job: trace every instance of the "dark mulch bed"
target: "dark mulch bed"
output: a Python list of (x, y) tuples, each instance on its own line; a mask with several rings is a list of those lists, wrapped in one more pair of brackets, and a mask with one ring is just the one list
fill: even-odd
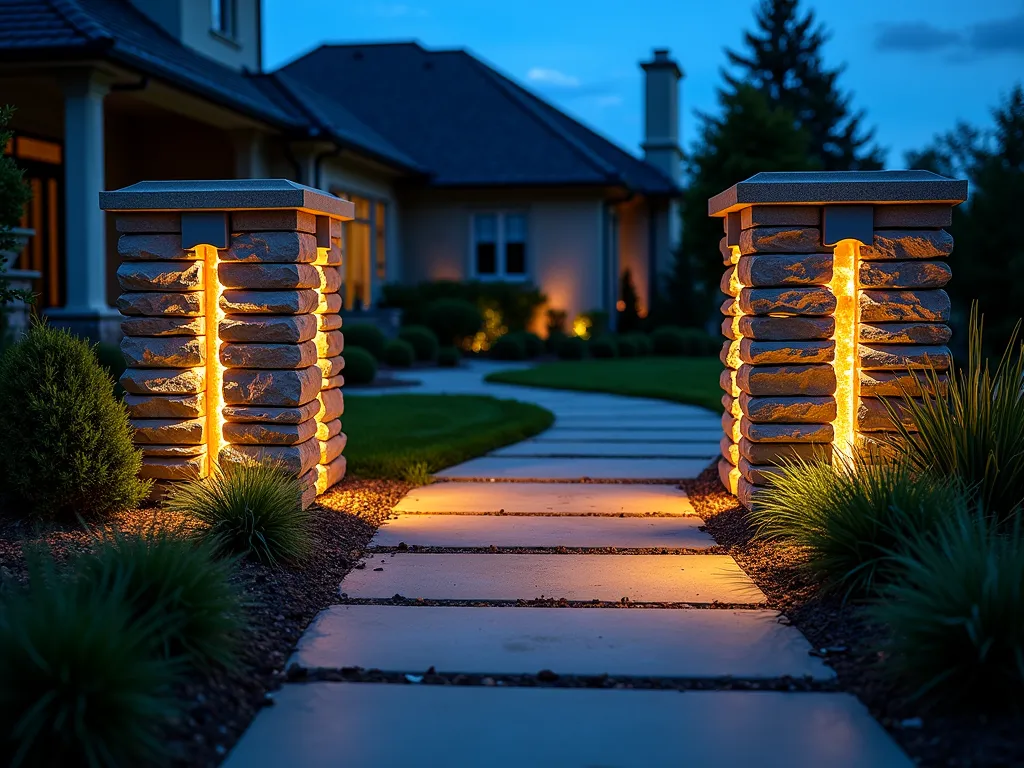
[(883, 674), (885, 628), (866, 621), (862, 608), (833, 596), (821, 595), (817, 584), (800, 567), (802, 556), (798, 549), (755, 540), (744, 509), (722, 487), (714, 464), (695, 480), (682, 483), (698, 514), (705, 520), (708, 532), (732, 555), (768, 598), (768, 606), (783, 611), (836, 670), (841, 688), (857, 695), (917, 763), (926, 766), (1024, 766), (1024, 716), (956, 714), (928, 709), (923, 703), (909, 700), (911, 694)]
[[(308, 624), (320, 610), (340, 601), (339, 583), (360, 556), (378, 526), (410, 486), (396, 481), (348, 479), (320, 498), (313, 508), (314, 555), (301, 568), (274, 570), (257, 564), (243, 563), (237, 577), (247, 600), (251, 601), (249, 632), (243, 642), (242, 668), (235, 674), (196, 675), (175, 692), (185, 704), (183, 716), (167, 733), (167, 748), (175, 766), (214, 766), (220, 763), (273, 691), (285, 680), (285, 667), (289, 654)], [(23, 542), (30, 541), (48, 545), (60, 562), (87, 548), (90, 535), (77, 526), (55, 527), (40, 533), (27, 526), (8, 522), (0, 525), (0, 568), (7, 576), (24, 577)], [(133, 531), (153, 524), (155, 514), (160, 522), (170, 522), (163, 511), (145, 509), (117, 516), (109, 524), (123, 531)]]

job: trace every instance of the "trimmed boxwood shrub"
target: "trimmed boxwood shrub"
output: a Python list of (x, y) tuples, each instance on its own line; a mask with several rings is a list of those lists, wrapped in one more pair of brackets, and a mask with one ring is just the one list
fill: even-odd
[(644, 333), (629, 334), (629, 338), (633, 341), (636, 346), (638, 356), (648, 356), (653, 354), (653, 342), (650, 336)]
[(446, 347), (441, 347), (438, 352), (438, 356), (437, 360), (439, 367), (457, 367), (461, 360), (461, 354), (458, 348), (451, 346)]
[(603, 336), (594, 339), (590, 342), (589, 351), (592, 357), (602, 359), (613, 358), (617, 356), (618, 352), (616, 342), (611, 338), (607, 336)]
[(435, 333), (442, 344), (449, 345), (462, 346), (467, 339), (475, 335), (483, 326), (483, 317), (480, 309), (469, 300), (454, 298), (443, 298), (431, 302), (425, 309), (425, 324)]
[(527, 359), (533, 359), (539, 357), (545, 353), (545, 343), (539, 336), (531, 332), (523, 331), (518, 334), (523, 340)]
[(567, 336), (560, 340), (556, 349), (556, 353), (559, 359), (568, 360), (580, 360), (586, 358), (587, 348), (587, 343), (584, 339), (573, 336)]
[(383, 355), (383, 360), (390, 366), (398, 368), (407, 368), (411, 367), (415, 359), (415, 352), (412, 344), (407, 341), (400, 339), (394, 339), (385, 344)]
[(346, 383), (353, 384), (367, 384), (372, 382), (376, 376), (378, 367), (377, 361), (371, 353), (359, 347), (347, 347), (344, 353), (345, 365), (343, 372)]
[(346, 350), (354, 347), (368, 351), (375, 359), (381, 360), (387, 340), (381, 329), (370, 323), (358, 322), (350, 325), (345, 325), (343, 329)]
[(632, 336), (621, 336), (614, 337), (615, 344), (617, 349), (618, 356), (625, 358), (634, 358), (640, 355), (636, 340)]
[(696, 328), (685, 328), (674, 326), (664, 326), (655, 330), (651, 335), (654, 354), (665, 356), (709, 356), (717, 354), (721, 347), (720, 340), (712, 337), (703, 330)]
[(439, 345), (438, 337), (430, 328), (420, 325), (408, 325), (402, 327), (399, 331), (398, 337), (412, 345), (417, 361), (426, 362), (433, 362), (437, 356)]
[(0, 488), (10, 511), (43, 517), (90, 518), (136, 506), (147, 496), (151, 483), (138, 479), (142, 453), (133, 447), (131, 429), (125, 407), (114, 397), (114, 383), (86, 342), (64, 331), (36, 323), (22, 341), (8, 348), (0, 359)]
[(520, 335), (516, 334), (507, 334), (498, 338), (493, 345), (491, 349), (491, 357), (498, 360), (518, 361), (526, 359), (526, 346), (524, 341)]

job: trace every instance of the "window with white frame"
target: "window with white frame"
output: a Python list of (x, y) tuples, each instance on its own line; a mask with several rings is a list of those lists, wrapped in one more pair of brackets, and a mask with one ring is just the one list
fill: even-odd
[(475, 274), (480, 279), (523, 279), (527, 276), (528, 267), (526, 214), (522, 212), (481, 212), (473, 215), (472, 220), (473, 263)]
[(236, 39), (236, 0), (210, 0), (211, 20), (211, 29), (218, 34), (231, 39)]

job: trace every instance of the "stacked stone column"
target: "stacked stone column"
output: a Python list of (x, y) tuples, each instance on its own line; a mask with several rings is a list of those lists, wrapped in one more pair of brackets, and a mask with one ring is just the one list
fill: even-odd
[(917, 386), (910, 371), (931, 365), (941, 371), (949, 368), (949, 299), (943, 290), (951, 271), (942, 261), (952, 250), (952, 237), (942, 228), (950, 224), (952, 206), (966, 198), (966, 184), (923, 172), (855, 172), (846, 173), (759, 174), (710, 200), (710, 215), (723, 217), (726, 234), (720, 247), (726, 268), (720, 287), (727, 297), (723, 305), (723, 434), (719, 473), (724, 485), (748, 507), (780, 464), (794, 459), (830, 461), (835, 455), (848, 456), (895, 426), (882, 398), (888, 398), (908, 427), (913, 427), (894, 399)]
[[(105, 208), (118, 211), (119, 250), (125, 260), (118, 274), (125, 292), (118, 303), (127, 317), (122, 348), (130, 367), (124, 378), (137, 442), (144, 447), (144, 475), (164, 482), (205, 476), (216, 466), (255, 461), (276, 463), (301, 480), (303, 507), (345, 475), (345, 436), (342, 430), (343, 338), (341, 328), (341, 222), (351, 217), (351, 204), (324, 193), (284, 181), (247, 181), (239, 182), (147, 182), (101, 196)], [(155, 222), (166, 231), (152, 232)]]

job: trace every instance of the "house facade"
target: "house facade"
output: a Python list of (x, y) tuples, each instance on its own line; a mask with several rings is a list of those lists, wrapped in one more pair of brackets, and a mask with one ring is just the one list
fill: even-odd
[(531, 282), (548, 296), (548, 307), (574, 315), (596, 309), (614, 314), (624, 270), (629, 270), (645, 310), (669, 267), (678, 238), (679, 126), (679, 66), (661, 49), (645, 64), (645, 159), (630, 155), (463, 50), (430, 51), (415, 43), (322, 46), (273, 72), (262, 71), (260, 0), (29, 0), (0, 6), (0, 102), (16, 105), (14, 141), (6, 148), (24, 168), (34, 193), (23, 223), (35, 232), (13, 267), (38, 272), (34, 285), (39, 306), (52, 321), (99, 339), (119, 339), (116, 230), (97, 204), (98, 192), (150, 179), (287, 178), (353, 200), (357, 218), (346, 227), (344, 304), (350, 313), (374, 308), (385, 283), (475, 279)]

